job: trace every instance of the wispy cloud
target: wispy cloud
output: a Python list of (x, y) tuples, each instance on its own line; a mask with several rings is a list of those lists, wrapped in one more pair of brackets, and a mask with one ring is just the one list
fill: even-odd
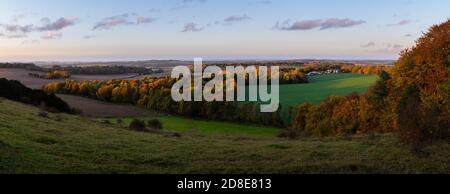
[(366, 47), (366, 52), (383, 53), (398, 53), (405, 48), (403, 45), (391, 43), (382, 43), (384, 44), (380, 44), (380, 46), (372, 46)]
[(244, 14), (245, 15), (240, 15), (230, 16), (224, 19), (224, 22), (231, 23), (238, 22), (251, 19), (250, 17)]
[(254, 0), (256, 1), (252, 1), (248, 2), (248, 5), (251, 6), (265, 5), (269, 5), (273, 3), (273, 1), (269, 0)]
[(94, 35), (87, 35), (82, 37), (84, 38), (82, 39), (92, 39), (97, 37)]
[(181, 2), (170, 9), (172, 11), (174, 11), (182, 9), (189, 8), (187, 7), (193, 4), (202, 4), (208, 1), (206, 0), (182, 0)]
[(12, 34), (8, 35), (5, 35), (5, 37), (9, 39), (14, 39), (25, 38), (28, 36), (25, 34)]
[(183, 28), (181, 32), (194, 32), (201, 31), (204, 29), (199, 27), (198, 26), (196, 23), (190, 22), (191, 23), (186, 23)]
[(25, 34), (33, 31), (34, 29), (34, 25), (24, 25), (6, 24), (0, 24), (0, 26), (2, 26), (7, 33), (18, 34)]
[(402, 20), (398, 22), (393, 24), (388, 24), (386, 25), (390, 27), (397, 26), (402, 26), (410, 24), (412, 21), (410, 20)]
[(156, 20), (155, 18), (147, 17), (140, 16), (136, 18), (136, 21), (137, 19), (136, 24), (145, 24), (154, 22)]
[(97, 23), (93, 28), (93, 30), (106, 30), (111, 29), (116, 26), (123, 25), (129, 25), (134, 23), (130, 21), (129, 22), (130, 16), (130, 14), (123, 14), (121, 15), (113, 16), (105, 18), (98, 22)]
[(203, 3), (207, 2), (207, 0), (183, 0), (183, 3), (195, 3), (196, 2)]
[(44, 24), (40, 25), (29, 24), (25, 25), (13, 24), (0, 24), (0, 28), (1, 27), (4, 29), (5, 33), (5, 37), (10, 38), (22, 38), (27, 37), (28, 32), (29, 33), (36, 32), (55, 31), (59, 31), (70, 26), (75, 25), (77, 19), (73, 18), (69, 18), (61, 17), (53, 22), (48, 18), (42, 18), (41, 21)]
[(61, 39), (63, 35), (61, 32), (49, 32), (40, 37), (43, 39), (48, 40), (50, 40)]
[(58, 31), (70, 26), (75, 25), (76, 19), (74, 18), (66, 18), (63, 17), (53, 22), (52, 22), (47, 18), (40, 19), (45, 23), (43, 26), (37, 28), (38, 31)]
[(117, 26), (127, 25), (131, 25), (135, 24), (137, 25), (150, 23), (157, 20), (153, 18), (140, 16), (136, 14), (132, 13), (125, 13), (125, 14), (108, 17), (107, 17), (96, 23), (96, 25), (91, 29), (94, 30), (108, 30), (112, 29)]
[[(231, 25), (238, 22), (242, 22), (251, 19), (252, 18), (245, 14), (243, 15), (234, 15), (227, 17), (222, 20), (214, 22), (213, 24), (218, 25), (222, 25), (220, 24), (227, 25)], [(213, 25), (211, 23), (207, 25), (209, 26)]]
[(153, 8), (152, 8), (148, 11), (152, 13), (157, 13), (161, 12), (161, 9)]
[(369, 43), (362, 45), (361, 46), (361, 47), (366, 48), (373, 47), (377, 45), (373, 42), (369, 42)]
[(388, 47), (388, 48), (397, 49), (395, 50), (399, 49), (403, 49), (404, 48), (403, 45), (395, 44), (391, 45), (393, 44), (389, 44)]
[(361, 20), (344, 19), (330, 18), (323, 22), (321, 26), (321, 30), (333, 28), (345, 28), (354, 26), (359, 25), (365, 23), (365, 21)]
[(364, 23), (366, 22), (362, 20), (342, 19), (334, 18), (330, 18), (325, 20), (320, 19), (306, 20), (296, 21), (292, 23), (290, 20), (286, 20), (283, 22), (277, 22), (273, 28), (273, 29), (286, 30), (310, 30), (318, 28), (320, 28), (320, 30), (323, 30), (335, 28), (346, 28), (356, 26)]
[(263, 1), (258, 1), (258, 3), (268, 5), (268, 4), (272, 4), (272, 1), (268, 0), (261, 0)]
[(38, 40), (26, 40), (21, 42), (23, 43), (21, 44), (29, 44), (33, 45), (36, 44), (40, 44), (40, 41)]
[(286, 30), (310, 30), (321, 26), (322, 22), (322, 20), (318, 19), (314, 20), (309, 20), (297, 21), (291, 24), (289, 20), (284, 21), (283, 23), (277, 22), (273, 28), (275, 29)]

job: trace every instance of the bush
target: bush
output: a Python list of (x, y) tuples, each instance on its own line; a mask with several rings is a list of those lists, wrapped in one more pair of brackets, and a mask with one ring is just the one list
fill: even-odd
[(130, 123), (129, 128), (131, 130), (144, 132), (145, 131), (147, 131), (147, 129), (144, 121), (137, 119), (135, 119)]
[(120, 118), (119, 117), (116, 121), (117, 125), (122, 126), (123, 126), (124, 123), (122, 119)]
[(297, 130), (291, 129), (287, 129), (289, 130), (283, 130), (278, 136), (278, 137), (283, 138), (287, 138), (292, 140), (297, 139), (301, 136), (301, 132), (300, 132)]
[(38, 116), (45, 118), (49, 118), (48, 113), (43, 111), (42, 111), (38, 113)]
[(103, 120), (102, 123), (105, 124), (110, 125), (111, 124), (110, 120)]
[(147, 123), (147, 126), (150, 128), (159, 130), (163, 128), (163, 125), (161, 121), (157, 119), (151, 119), (153, 120), (149, 120)]

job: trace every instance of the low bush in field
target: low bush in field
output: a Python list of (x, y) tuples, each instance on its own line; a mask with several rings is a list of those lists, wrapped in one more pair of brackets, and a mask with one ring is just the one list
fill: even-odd
[(137, 119), (135, 119), (130, 123), (129, 128), (130, 130), (143, 132), (147, 131), (146, 125), (144, 121)]
[(147, 126), (150, 128), (154, 129), (159, 130), (163, 128), (163, 125), (161, 121), (157, 119), (151, 119), (153, 120), (149, 120), (147, 123)]
[(124, 125), (124, 121), (120, 118), (119, 117), (116, 121), (117, 125), (122, 126)]

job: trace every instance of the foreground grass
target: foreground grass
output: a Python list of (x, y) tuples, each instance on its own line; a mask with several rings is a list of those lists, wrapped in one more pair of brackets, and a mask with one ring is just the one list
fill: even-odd
[(376, 82), (378, 76), (374, 75), (364, 75), (348, 73), (344, 73), (340, 74), (336, 74), (315, 76), (309, 78), (310, 83), (306, 84), (280, 85), (280, 101), (283, 106), (289, 106), (296, 105), (308, 102), (313, 103), (319, 103), (321, 102), (331, 95), (344, 96), (355, 92), (360, 94), (366, 92), (369, 86)]
[[(186, 133), (196, 135), (213, 135), (232, 136), (271, 137), (275, 137), (279, 134), (282, 129), (264, 126), (226, 122), (217, 121), (199, 120), (188, 118), (176, 116), (164, 116), (155, 117), (163, 123), (163, 129), (167, 131), (178, 132)], [(118, 119), (123, 120), (123, 126), (128, 126), (134, 118), (103, 118), (98, 120), (103, 121), (107, 120), (110, 124), (117, 124)], [(142, 117), (141, 120), (146, 121), (150, 120), (152, 117)]]
[(367, 138), (339, 139), (308, 139), (293, 141), (274, 138), (257, 137), (253, 138), (185, 135), (176, 137), (147, 133), (134, 132), (75, 116), (60, 114), (38, 115), (39, 111), (32, 107), (4, 100), (0, 104), (0, 173), (450, 173), (450, 142), (439, 142), (426, 146), (420, 155), (411, 154), (407, 145), (400, 144), (392, 135), (381, 136), (371, 140)]

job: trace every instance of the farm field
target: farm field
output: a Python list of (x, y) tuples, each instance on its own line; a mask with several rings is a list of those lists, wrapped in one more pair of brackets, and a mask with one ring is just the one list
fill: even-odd
[(176, 132), (183, 132), (195, 134), (212, 135), (250, 136), (274, 137), (279, 134), (281, 129), (270, 127), (247, 124), (236, 123), (216, 121), (200, 120), (189, 118), (163, 114), (158, 113), (132, 105), (110, 103), (78, 96), (66, 95), (57, 95), (62, 99), (67, 102), (70, 106), (82, 111), (81, 114), (87, 117), (96, 119), (102, 122), (106, 120), (112, 124), (116, 124), (118, 119), (122, 120), (124, 125), (128, 125), (135, 117), (144, 120), (148, 120), (152, 118), (158, 118), (163, 124), (164, 130)]
[(348, 73), (344, 73), (340, 74), (336, 74), (315, 76), (309, 78), (310, 83), (306, 84), (280, 85), (280, 103), (284, 106), (290, 106), (300, 104), (307, 102), (314, 103), (319, 103), (324, 100), (328, 97), (332, 95), (344, 96), (350, 94), (354, 92), (361, 94), (367, 91), (368, 87), (375, 83), (378, 77), (375, 75), (364, 75)]
[(81, 114), (84, 116), (97, 118), (100, 117), (144, 117), (153, 116), (156, 114), (152, 111), (128, 104), (124, 104), (110, 103), (88, 98), (79, 96), (58, 94), (57, 96), (66, 102), (72, 107), (78, 109), (76, 110), (81, 110)]
[[(32, 77), (28, 75), (29, 73), (42, 74), (42, 72), (26, 70), (24, 69), (4, 68), (0, 68), (0, 78), (5, 78), (11, 80), (17, 80), (28, 87), (34, 89), (40, 89), (44, 85), (53, 82), (61, 82), (65, 81), (61, 79), (57, 80), (53, 80), (43, 79)], [(86, 80), (100, 80), (123, 79), (141, 79), (144, 77), (133, 73), (128, 74), (112, 75), (72, 75), (70, 80), (75, 80), (79, 81)]]
[(311, 138), (294, 141), (271, 137), (255, 137), (251, 138), (218, 136), (201, 136), (182, 133), (180, 137), (149, 133), (135, 132), (116, 127), (86, 118), (63, 114), (40, 115), (37, 108), (2, 99), (0, 103), (0, 160), (0, 173), (171, 173), (288, 173), (292, 174), (299, 173), (449, 173), (449, 159), (450, 143), (445, 141), (438, 142), (425, 146), (422, 154), (412, 154), (410, 147), (399, 142), (394, 135), (384, 135), (373, 138), (362, 137), (344, 138)]

